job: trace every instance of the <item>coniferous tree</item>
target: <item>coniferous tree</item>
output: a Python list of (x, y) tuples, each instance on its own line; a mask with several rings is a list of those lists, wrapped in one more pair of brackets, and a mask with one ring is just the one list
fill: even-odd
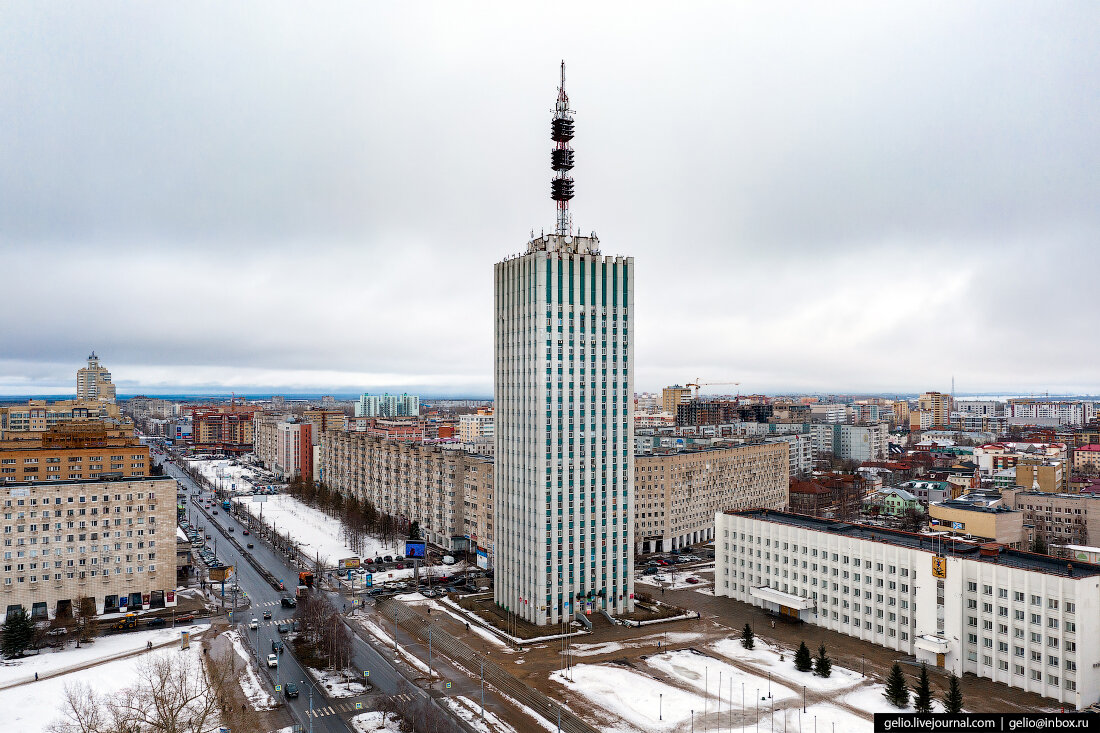
[(811, 670), (813, 665), (810, 651), (803, 640), (794, 656), (794, 665), (797, 670), (803, 672), (807, 672)]
[(944, 709), (946, 713), (958, 713), (962, 710), (963, 698), (958, 678), (953, 672), (950, 676), (948, 689), (943, 698)]
[(742, 631), (741, 642), (743, 648), (750, 650), (754, 648), (754, 635), (750, 624), (746, 623)]
[(818, 656), (814, 659), (814, 673), (818, 676), (825, 678), (829, 677), (831, 674), (832, 661), (827, 655), (824, 643), (822, 643), (819, 648)]
[(30, 645), (33, 639), (36, 627), (22, 605), (14, 610), (10, 611), (0, 630), (0, 653), (9, 658), (20, 656)]
[(930, 684), (926, 666), (922, 663), (920, 674), (914, 692), (914, 707), (917, 713), (931, 713), (932, 698)]
[(887, 679), (884, 694), (888, 701), (896, 707), (901, 708), (908, 707), (909, 701), (909, 690), (903, 673), (899, 664), (895, 662)]

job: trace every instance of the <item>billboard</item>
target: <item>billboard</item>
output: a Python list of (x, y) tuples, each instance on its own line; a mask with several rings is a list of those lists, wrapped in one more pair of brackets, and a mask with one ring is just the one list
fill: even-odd
[(352, 557), (338, 560), (338, 568), (343, 569), (360, 568), (360, 557)]
[(405, 556), (408, 558), (424, 558), (425, 554), (426, 546), (424, 541), (414, 541), (410, 540), (405, 542)]
[(476, 547), (476, 566), (483, 569), (488, 569), (488, 551), (480, 547)]
[(212, 582), (223, 582), (227, 580), (232, 576), (233, 566), (224, 566), (216, 568), (209, 568), (209, 577)]

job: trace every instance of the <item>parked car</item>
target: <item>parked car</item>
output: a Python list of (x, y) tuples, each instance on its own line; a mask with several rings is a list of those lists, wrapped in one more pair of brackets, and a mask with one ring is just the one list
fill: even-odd
[(380, 564), (384, 563), (384, 559), (381, 557), (376, 557), (374, 561), (375, 563)]
[(687, 578), (686, 577), (686, 582), (690, 584), (698, 584), (700, 581), (700, 579), (696, 577), (692, 576)]
[(394, 559), (392, 555), (388, 555), (384, 556), (384, 561), (387, 562), (393, 562), (393, 558)]
[(247, 536), (248, 534), (249, 536), (250, 532), (248, 529), (244, 529), (242, 532), (242, 534)]
[(148, 619), (146, 623), (147, 627), (162, 627), (166, 625), (166, 620), (161, 617)]
[(267, 656), (267, 666), (272, 668), (278, 666), (278, 658), (276, 654), (272, 653)]
[(299, 694), (297, 686), (294, 683), (288, 682), (283, 685), (284, 696), (287, 698), (297, 698)]
[(263, 614), (263, 619), (268, 620), (272, 618), (272, 614), (271, 611), (264, 611)]
[(398, 554), (394, 556), (396, 560), (400, 561), (405, 559), (405, 556), (402, 554)]
[(364, 560), (365, 564), (374, 564), (374, 562), (373, 558), (369, 558), (369, 557)]
[(189, 621), (193, 621), (195, 618), (194, 614), (187, 614), (176, 617), (176, 621), (179, 622)]
[(250, 542), (246, 544), (248, 549), (252, 549), (254, 547), (253, 543)]
[(405, 565), (403, 563), (399, 562), (396, 565), (396, 569), (404, 569), (405, 567)]
[(218, 513), (218, 511), (213, 509), (212, 514), (217, 515)]
[(650, 575), (656, 575), (659, 571), (657, 567), (647, 567), (642, 574), (647, 576)]
[(259, 620), (256, 618), (252, 618), (249, 623), (249, 627), (252, 631), (258, 629), (259, 625)]

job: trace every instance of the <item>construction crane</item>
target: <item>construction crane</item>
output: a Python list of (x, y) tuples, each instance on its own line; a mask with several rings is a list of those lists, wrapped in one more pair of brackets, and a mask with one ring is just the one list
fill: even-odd
[(686, 384), (685, 387), (694, 387), (695, 391), (694, 400), (698, 400), (701, 387), (706, 386), (719, 386), (734, 385), (739, 386), (741, 382), (716, 382), (704, 383), (697, 377), (695, 382)]

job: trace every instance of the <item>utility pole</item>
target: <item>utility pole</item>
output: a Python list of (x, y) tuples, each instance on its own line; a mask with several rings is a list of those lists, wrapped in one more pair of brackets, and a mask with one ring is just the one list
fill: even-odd
[[(484, 721), (484, 709), (485, 705), (484, 700), (484, 659), (480, 660), (481, 692), (481, 717)], [(560, 710), (559, 713), (560, 716)]]

